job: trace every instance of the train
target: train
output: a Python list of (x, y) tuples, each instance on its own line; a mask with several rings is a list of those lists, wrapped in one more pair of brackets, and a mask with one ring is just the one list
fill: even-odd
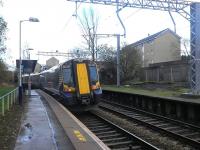
[(28, 88), (28, 82), (31, 81), (31, 84), (32, 88), (39, 88), (44, 90), (54, 95), (59, 96), (59, 100), (72, 111), (86, 111), (92, 109), (96, 106), (97, 106), (100, 100), (102, 93), (101, 84), (100, 86), (98, 71), (96, 63), (92, 61), (88, 60), (83, 60), (73, 59), (48, 69), (36, 74), (26, 75), (25, 74), (22, 78), (22, 83), (24, 88)]

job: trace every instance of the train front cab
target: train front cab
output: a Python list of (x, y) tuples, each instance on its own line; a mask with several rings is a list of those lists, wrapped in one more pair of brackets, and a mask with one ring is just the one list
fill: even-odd
[(88, 61), (81, 63), (77, 63), (76, 68), (78, 83), (79, 98), (82, 104), (90, 105), (94, 105), (98, 103), (102, 92), (99, 81), (96, 64), (93, 63), (93, 62), (88, 62)]
[(66, 98), (67, 105), (73, 105), (78, 104), (87, 106), (89, 105), (93, 105), (98, 103), (100, 95), (102, 94), (102, 91), (99, 83), (97, 70), (95, 64), (89, 64), (85, 62), (73, 62), (73, 64), (72, 66), (68, 65), (67, 67), (66, 64), (63, 68), (63, 91)]

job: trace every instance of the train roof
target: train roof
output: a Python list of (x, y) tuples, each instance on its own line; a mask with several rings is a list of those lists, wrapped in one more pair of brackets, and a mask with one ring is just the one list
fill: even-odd
[(90, 60), (82, 59), (70, 59), (72, 60), (68, 60), (64, 62), (52, 67), (49, 69), (43, 71), (38, 74), (48, 73), (52, 73), (56, 71), (54, 70), (56, 70), (61, 66), (68, 63), (77, 62), (85, 62), (89, 63), (96, 64), (96, 63)]
[[(39, 73), (31, 73), (30, 76), (35, 76), (41, 74)], [(28, 77), (30, 75), (28, 74), (23, 74), (22, 77)]]
[(77, 59), (73, 59), (63, 62), (63, 64), (69, 63), (72, 62), (84, 62), (91, 63), (95, 64), (95, 62), (88, 59), (84, 59), (78, 58)]
[(39, 73), (41, 74), (46, 73), (50, 72), (49, 73), (55, 72), (55, 70), (59, 68), (62, 64), (61, 64), (54, 66), (49, 69), (45, 70), (41, 72)]

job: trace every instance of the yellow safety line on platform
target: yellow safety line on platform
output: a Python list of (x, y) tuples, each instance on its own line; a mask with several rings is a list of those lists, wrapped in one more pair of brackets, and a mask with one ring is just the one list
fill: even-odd
[(74, 130), (74, 133), (79, 140), (85, 142), (87, 141), (85, 137), (81, 134), (79, 130)]

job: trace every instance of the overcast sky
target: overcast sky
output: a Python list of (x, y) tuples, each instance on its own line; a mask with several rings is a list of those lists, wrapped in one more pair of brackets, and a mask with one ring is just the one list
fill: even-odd
[[(78, 21), (76, 17), (72, 17), (75, 11), (75, 3), (64, 0), (4, 0), (4, 4), (3, 8), (0, 8), (0, 15), (3, 15), (8, 24), (8, 30), (7, 35), (8, 37), (7, 44), (9, 52), (8, 55), (10, 56), (8, 62), (10, 62), (10, 65), (15, 63), (15, 59), (19, 57), (19, 21), (28, 19), (30, 17), (36, 17), (41, 21), (38, 23), (24, 22), (22, 25), (22, 49), (26, 44), (27, 43), (29, 47), (34, 49), (34, 51), (31, 51), (31, 59), (39, 59), (39, 63), (44, 64), (48, 57), (37, 56), (36, 53), (39, 51), (54, 51), (58, 50), (61, 52), (67, 52), (71, 49), (82, 46), (82, 40), (80, 26), (78, 25)], [(149, 34), (153, 34), (167, 28), (173, 29), (173, 24), (168, 13), (159, 11), (148, 10), (129, 8), (125, 8), (119, 13), (122, 19), (126, 28), (127, 34), (126, 38), (120, 39), (130, 44), (145, 37)], [(78, 10), (78, 15), (81, 15), (83, 9), (93, 8), (100, 18), (99, 21), (99, 28), (98, 33), (109, 33), (114, 34), (119, 33), (123, 34), (123, 30), (115, 14), (116, 8), (112, 6), (95, 5), (85, 4), (81, 4)], [(176, 13), (172, 13), (175, 19), (177, 26), (177, 34), (186, 39), (189, 39), (190, 31), (189, 25), (190, 25), (188, 21)], [(115, 46), (117, 41), (113, 38), (108, 38), (100, 41), (100, 43), (109, 43)]]

